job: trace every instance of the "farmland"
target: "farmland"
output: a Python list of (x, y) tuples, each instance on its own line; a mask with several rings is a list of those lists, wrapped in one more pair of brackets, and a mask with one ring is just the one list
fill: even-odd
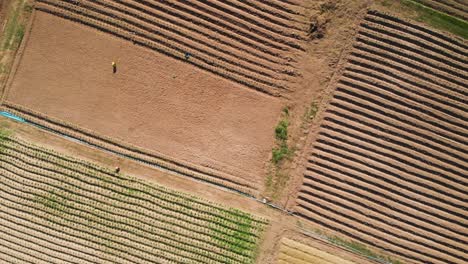
[(387, 14), (371, 11), (360, 25), (355, 43), (322, 121), (305, 173), (303, 184), (298, 196), (296, 209), (299, 216), (357, 240), (384, 250), (415, 263), (465, 263), (468, 259), (466, 252), (467, 237), (467, 185), (468, 165), (467, 161), (468, 123), (466, 114), (468, 110), (466, 85), (467, 81), (468, 45), (464, 41), (444, 35)]
[(1, 8), (0, 44), (4, 47), (0, 54), (0, 248), (0, 263), (132, 263), (385, 264), (463, 264), (468, 262), (468, 89), (468, 32), (465, 0), (317, 0), (8, 0)]
[(2, 136), (0, 148), (1, 202), (0, 222), (2, 233), (0, 248), (0, 258), (5, 262), (40, 263), (101, 263), (105, 262), (120, 263), (252, 263), (258, 241), (267, 221), (235, 209), (225, 208), (216, 204), (131, 177), (113, 172), (108, 169), (80, 160), (74, 159), (15, 138)]
[(414, 1), (424, 5), (448, 14), (457, 17), (461, 19), (468, 20), (468, 2), (467, 2), (463, 0), (445, 0), (441, 1), (427, 0), (416, 0)]
[[(274, 139), (272, 133), (281, 105), (280, 99), (264, 94), (214, 75), (191, 65), (196, 59), (196, 53), (187, 61), (180, 61), (167, 55), (93, 29), (38, 10), (34, 17), (34, 24), (25, 50), (2, 106), (32, 121), (65, 134), (74, 136), (95, 145), (104, 145), (106, 149), (154, 164), (190, 177), (252, 194), (256, 194), (263, 181), (257, 175), (261, 173)], [(112, 61), (118, 59), (118, 72), (113, 74), (110, 66)], [(43, 53), (49, 54), (48, 60), (44, 61)], [(154, 135), (158, 135), (159, 140), (154, 140)], [(51, 29), (50, 24), (58, 25)]]
[(299, 264), (303, 263), (320, 264), (354, 264), (355, 262), (348, 261), (339, 257), (333, 255), (303, 244), (293, 240), (287, 238), (283, 238), (281, 242), (281, 246), (278, 257), (278, 264)]

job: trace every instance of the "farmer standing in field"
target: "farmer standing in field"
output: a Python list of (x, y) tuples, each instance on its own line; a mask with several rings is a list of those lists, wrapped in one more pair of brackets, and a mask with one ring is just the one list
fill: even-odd
[(117, 70), (117, 66), (115, 62), (113, 60), (112, 63), (113, 73), (115, 74)]

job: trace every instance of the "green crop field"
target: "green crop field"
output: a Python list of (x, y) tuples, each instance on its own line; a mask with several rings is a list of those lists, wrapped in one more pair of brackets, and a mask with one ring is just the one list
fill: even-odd
[(128, 176), (115, 173), (108, 169), (47, 150), (9, 136), (1, 136), (0, 149), (0, 232), (2, 233), (0, 247), (0, 260), (27, 263), (253, 263), (261, 234), (267, 223), (266, 221), (235, 209), (228, 208)]

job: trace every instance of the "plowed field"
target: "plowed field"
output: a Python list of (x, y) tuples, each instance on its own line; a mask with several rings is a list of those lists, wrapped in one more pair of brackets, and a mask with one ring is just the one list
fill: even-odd
[(430, 30), (382, 13), (369, 12), (361, 26), (355, 44), (324, 117), (305, 172), (303, 185), (297, 199), (296, 213), (304, 218), (363, 242), (417, 263), (467, 263), (468, 223), (467, 211), (468, 203), (468, 153), (468, 92), (467, 88), (468, 46), (466, 42)]
[[(297, 55), (302, 53), (307, 28), (303, 9), (297, 1), (161, 1), (145, 0), (131, 1), (87, 0), (83, 1), (65, 0), (40, 0), (35, 5), (33, 25), (2, 104), (5, 110), (19, 115), (36, 124), (83, 141), (89, 144), (187, 176), (251, 194), (256, 194), (263, 184), (262, 174), (274, 141), (274, 127), (280, 114), (283, 101), (294, 89), (295, 80), (300, 74), (296, 67)], [(111, 62), (117, 62), (117, 71), (113, 74)]]

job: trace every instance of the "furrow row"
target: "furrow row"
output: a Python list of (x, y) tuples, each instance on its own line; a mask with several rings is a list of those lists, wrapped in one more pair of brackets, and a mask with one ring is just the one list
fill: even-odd
[(422, 255), (417, 251), (404, 244), (396, 244), (394, 238), (384, 235), (378, 236), (376, 231), (359, 222), (351, 220), (345, 216), (315, 201), (304, 199), (298, 199), (297, 215), (333, 230), (344, 234), (356, 240), (373, 246), (402, 257), (421, 263), (426, 263), (445, 264), (449, 263), (453, 264), (453, 262), (448, 262), (441, 260), (436, 260), (426, 254)]
[(251, 29), (242, 22), (227, 14), (224, 14), (209, 6), (200, 1), (188, 1), (166, 0), (157, 0), (167, 5), (169, 5), (187, 13), (193, 14), (203, 19), (212, 23), (216, 23), (223, 27), (225, 31), (235, 32), (251, 39), (268, 47), (281, 52), (287, 51), (292, 48), (288, 45), (277, 41), (279, 40), (272, 35), (263, 34), (254, 28)]
[(303, 192), (299, 195), (299, 199), (304, 206), (310, 204), (315, 205), (325, 212), (328, 211), (328, 214), (340, 221), (347, 222), (351, 225), (363, 230), (382, 241), (385, 241), (399, 249), (400, 251), (410, 253), (415, 255), (417, 254), (419, 258), (423, 258), (427, 261), (432, 261), (436, 260), (440, 263), (461, 263), (466, 257), (454, 255), (442, 250), (433, 245), (422, 245), (418, 239), (404, 232), (382, 222), (374, 220), (370, 217), (363, 217), (364, 213), (360, 213), (352, 209), (348, 206), (344, 205), (344, 202), (338, 202), (335, 200), (330, 200), (323, 197), (319, 197), (319, 192), (313, 196)]
[(452, 78), (463, 81), (468, 79), (466, 71), (462, 70), (460, 66), (455, 67), (446, 62), (451, 62), (442, 56), (435, 56), (430, 52), (417, 46), (405, 45), (403, 41), (395, 40), (394, 42), (391, 37), (368, 30), (364, 28), (358, 32), (357, 42), (358, 41), (386, 52), (398, 55), (401, 57), (406, 57), (413, 61), (429, 66), (431, 68), (452, 76)]
[(391, 105), (390, 109), (398, 109), (401, 111), (407, 110), (409, 114), (418, 119), (428, 121), (428, 123), (436, 123), (445, 129), (464, 135), (468, 135), (468, 121), (464, 118), (460, 118), (466, 120), (455, 120), (443, 112), (440, 112), (424, 103), (420, 103), (412, 99), (412, 97), (402, 93), (390, 86), (386, 83), (368, 78), (367, 76), (357, 76), (353, 74), (349, 74), (345, 72), (340, 80), (340, 84), (347, 86), (354, 91), (361, 91), (372, 98), (379, 98), (383, 99)]
[[(407, 137), (398, 135), (399, 132), (395, 133), (396, 137), (402, 137), (414, 142), (438, 146), (439, 145), (432, 143), (437, 141), (429, 139), (432, 137), (436, 139), (439, 137), (447, 138), (444, 140), (438, 140), (443, 142), (448, 145), (443, 145), (437, 148), (446, 157), (450, 156), (458, 160), (465, 161), (467, 157), (463, 151), (463, 147), (459, 146), (451, 149), (451, 145), (457, 145), (457, 141), (464, 142), (463, 139), (459, 139), (444, 135), (441, 130), (432, 126), (431, 127), (417, 119), (401, 117), (401, 114), (397, 111), (395, 112), (382, 110), (380, 106), (373, 101), (362, 104), (367, 99), (362, 99), (351, 91), (348, 91), (346, 86), (340, 86), (338, 90), (341, 93), (336, 95), (336, 100), (331, 104), (339, 106), (334, 111), (345, 111), (359, 114), (359, 119), (372, 120), (377, 124), (381, 123), (388, 124), (392, 127), (396, 127), (400, 131), (406, 131), (410, 130), (423, 132), (424, 130), (429, 137)], [(430, 156), (435, 156), (431, 153), (426, 154)], [(408, 146), (412, 146), (413, 144), (407, 144)], [(429, 126), (430, 129), (426, 130)]]
[[(348, 158), (358, 164), (362, 164), (362, 169), (369, 169), (381, 179), (393, 185), (397, 185), (400, 190), (413, 199), (418, 200), (427, 200), (418, 195), (435, 200), (436, 201), (429, 200), (425, 203), (431, 206), (431, 201), (435, 207), (443, 211), (453, 212), (459, 216), (464, 216), (463, 211), (466, 210), (466, 204), (458, 199), (453, 198), (454, 195), (448, 196), (443, 187), (443, 191), (435, 191), (439, 185), (423, 179), (414, 178), (415, 174), (406, 167), (404, 163), (399, 163), (401, 159), (397, 160), (393, 160), (387, 157), (392, 157), (392, 154), (384, 155), (379, 151), (374, 154), (373, 149), (367, 146), (367, 144), (356, 140), (350, 142), (346, 140), (346, 136), (343, 136), (343, 140), (339, 140), (339, 135), (332, 130), (320, 133), (320, 138), (315, 146), (318, 150), (334, 152), (340, 154), (337, 156)], [(371, 153), (376, 156), (370, 155)]]
[[(374, 190), (378, 190), (381, 195), (396, 205), (400, 204), (416, 208), (420, 211), (435, 218), (434, 221), (438, 225), (446, 227), (456, 233), (464, 234), (466, 228), (461, 226), (466, 226), (466, 218), (462, 215), (452, 215), (448, 212), (439, 210), (423, 201), (412, 200), (412, 197), (402, 190), (396, 191), (392, 191), (395, 186), (390, 182), (384, 178), (372, 168), (360, 166), (361, 164), (351, 159), (347, 161), (346, 153), (337, 156), (336, 153), (341, 153), (332, 150), (320, 148), (316, 150), (318, 152), (313, 154), (313, 161), (317, 163), (317, 167), (325, 168), (346, 175), (357, 178), (364, 182), (360, 183), (367, 189), (374, 188)], [(368, 184), (372, 183), (371, 179), (374, 179), (375, 182), (373, 187)]]
[(453, 111), (458, 111), (462, 113), (468, 110), (466, 103), (463, 99), (440, 86), (436, 86), (424, 79), (415, 76), (410, 72), (398, 72), (399, 69), (390, 64), (384, 64), (377, 58), (372, 58), (368, 56), (364, 57), (355, 56), (351, 56), (348, 60), (348, 65), (352, 65), (354, 67), (358, 67), (370, 70), (381, 76), (391, 78), (405, 87), (415, 87), (423, 94), (431, 95), (446, 103), (449, 108), (457, 109)]
[(468, 54), (468, 45), (465, 41), (444, 35), (443, 33), (436, 32), (428, 28), (420, 26), (408, 21), (406, 21), (391, 15), (375, 11), (369, 11), (366, 17), (366, 20), (371, 20), (375, 21), (380, 24), (384, 25), (388, 28), (393, 28), (397, 29), (403, 33), (402, 35), (416, 39), (420, 41), (429, 42), (462, 55), (463, 57), (458, 59), (462, 62), (466, 64), (466, 57)]
[(240, 50), (246, 51), (250, 54), (263, 59), (271, 63), (274, 63), (280, 65), (287, 65), (286, 58), (283, 57), (278, 53), (269, 49), (261, 43), (258, 43), (246, 37), (239, 35), (234, 32), (225, 31), (223, 28), (215, 23), (210, 23), (200, 18), (195, 14), (185, 13), (174, 7), (162, 4), (162, 3), (149, 0), (116, 0), (112, 2), (120, 3), (131, 8), (150, 15), (151, 16), (156, 16), (172, 24), (198, 32), (202, 32), (216, 41)]
[(253, 15), (251, 9), (231, 0), (216, 1), (200, 0), (199, 3), (204, 3), (203, 7), (210, 10), (210, 12), (219, 17), (224, 21), (228, 21), (233, 24), (242, 25), (242, 27), (265, 37), (271, 38), (277, 42), (287, 45), (292, 48), (303, 49), (297, 42), (297, 40), (306, 40), (303, 36), (304, 31), (300, 32), (295, 28), (289, 25), (291, 23), (285, 23), (281, 21), (277, 21), (273, 22), (269, 21), (267, 16), (263, 16), (261, 13), (255, 12)]
[[(209, 235), (212, 228), (216, 228), (220, 236), (216, 239), (223, 240), (227, 243), (243, 238), (232, 235), (237, 232), (236, 226), (226, 221), (209, 223), (218, 219), (207, 216), (204, 212), (180, 206), (180, 212), (172, 209), (177, 204), (172, 204), (170, 200), (165, 200), (162, 195), (156, 203), (144, 197), (140, 197), (138, 192), (134, 189), (126, 190), (120, 190), (112, 184), (106, 181), (109, 186), (97, 183), (93, 183), (88, 177), (79, 176), (74, 174), (69, 174), (64, 170), (58, 170), (48, 169), (40, 164), (36, 164), (33, 168), (28, 168), (34, 164), (23, 163), (26, 161), (12, 155), (15, 155), (8, 152), (1, 159), (6, 164), (1, 167), (11, 172), (20, 173), (26, 178), (25, 172), (43, 176), (45, 182), (49, 176), (51, 181), (56, 180), (60, 183), (64, 180), (60, 178), (68, 175), (71, 186), (75, 186), (79, 187), (76, 192), (69, 190), (76, 195), (80, 191), (88, 192), (88, 195), (99, 195), (99, 189), (107, 196), (101, 198), (105, 201), (101, 206), (119, 204), (118, 208), (125, 210), (129, 210), (134, 213), (138, 213), (134, 206), (140, 206), (143, 210), (141, 214), (162, 222), (182, 221), (190, 231), (199, 230), (198, 235), (203, 234)], [(68, 190), (57, 183), (55, 187), (63, 191)], [(253, 239), (244, 241), (248, 243), (254, 243)], [(92, 203), (96, 203), (99, 199), (95, 199)], [(245, 233), (250, 236), (255, 233)], [(23, 168), (16, 164), (23, 164)], [(106, 209), (103, 206), (102, 210)], [(120, 214), (125, 216), (125, 213)]]
[(345, 69), (343, 76), (356, 79), (379, 84), (381, 88), (396, 94), (428, 107), (435, 111), (441, 115), (445, 115), (447, 119), (451, 120), (453, 122), (461, 123), (468, 122), (468, 118), (464, 116), (464, 112), (454, 108), (446, 101), (427, 90), (423, 90), (410, 84), (405, 84), (400, 82), (391, 76), (384, 75), (378, 71), (369, 68), (365, 68), (357, 65), (348, 64)]
[(439, 1), (431, 0), (420, 0), (418, 1), (425, 5), (438, 11), (448, 13), (446, 14), (452, 15), (465, 20), (468, 20), (468, 9), (466, 9), (466, 5), (463, 5), (454, 1), (448, 0)]
[[(194, 34), (194, 31), (183, 28), (154, 16), (141, 11), (142, 9), (147, 12), (141, 7), (137, 9), (131, 8), (122, 1), (121, 4), (117, 2), (105, 0), (87, 0), (79, 4), (84, 7), (103, 13), (108, 16), (117, 17), (152, 34), (156, 32), (160, 37), (180, 43), (189, 49), (194, 49), (198, 53), (205, 53), (211, 57), (216, 58), (235, 67), (240, 67), (249, 70), (263, 78), (270, 78), (278, 80), (287, 80), (277, 74), (282, 70), (273, 69), (267, 65), (263, 65), (257, 62), (257, 60), (244, 54), (240, 54), (238, 49), (226, 47), (221, 48), (217, 44), (213, 43), (212, 39), (208, 38), (206, 32), (201, 32), (205, 35)], [(137, 4), (130, 4), (130, 6), (138, 7)], [(61, 0), (68, 2), (73, 2), (73, 0)]]
[(170, 53), (172, 57), (181, 59), (184, 53), (188, 52), (192, 55), (188, 61), (204, 69), (208, 69), (213, 72), (222, 76), (231, 76), (231, 80), (239, 80), (240, 83), (248, 83), (252, 87), (256, 87), (268, 93), (268, 90), (272, 89), (288, 90), (281, 81), (275, 81), (268, 76), (264, 76), (242, 67), (220, 56), (224, 56), (223, 52), (215, 51), (211, 54), (205, 49), (204, 45), (194, 43), (188, 44), (187, 40), (180, 39), (180, 36), (169, 32), (146, 25), (145, 22), (137, 21), (131, 16), (113, 14), (104, 8), (100, 7), (91, 6), (91, 2), (83, 3), (78, 5), (57, 0), (41, 0), (38, 4), (37, 8), (45, 8), (55, 12), (62, 13), (73, 16), (79, 19), (83, 19), (97, 23), (101, 23), (118, 28), (129, 34), (130, 38), (140, 38), (158, 46)]
[[(152, 185), (142, 180), (134, 179), (129, 178), (103, 167), (98, 166), (83, 160), (75, 159), (71, 159), (51, 150), (47, 150), (20, 140), (10, 136), (4, 139), (5, 143), (9, 148), (13, 148), (17, 152), (26, 155), (31, 153), (35, 153), (34, 157), (43, 160), (43, 157), (47, 157), (46, 161), (57, 166), (67, 168), (78, 173), (92, 177), (98, 176), (119, 185), (116, 180), (117, 179), (128, 188), (138, 189), (141, 192), (153, 198), (160, 199), (155, 193), (160, 193), (171, 197), (172, 202), (179, 204), (183, 201), (190, 204), (193, 208), (198, 208), (202, 211), (216, 217), (227, 221), (231, 218), (236, 218), (243, 217), (245, 214), (235, 210), (228, 210), (217, 205), (203, 201), (198, 198), (190, 197), (179, 192), (169, 190), (161, 186)], [(267, 224), (267, 220), (257, 219), (252, 219), (254, 226)], [(235, 219), (237, 224), (239, 219)]]
[(463, 101), (468, 101), (468, 93), (464, 89), (464, 83), (441, 73), (436, 70), (427, 69), (428, 67), (420, 63), (415, 63), (405, 58), (383, 51), (377, 49), (360, 42), (356, 42), (354, 46), (355, 48), (352, 53), (354, 56), (380, 60), (385, 65), (390, 65), (396, 68), (400, 71), (407, 72), (438, 86), (443, 88), (457, 96), (461, 97)]
[[(396, 185), (400, 188), (408, 190), (433, 199), (438, 200), (436, 204), (441, 203), (464, 210), (467, 204), (461, 199), (446, 186), (432, 181), (430, 176), (410, 168), (407, 164), (408, 162), (406, 158), (397, 152), (383, 148), (378, 149), (378, 144), (372, 144), (373, 142), (364, 138), (359, 135), (353, 136), (344, 133), (340, 133), (342, 130), (342, 126), (335, 124), (325, 125), (319, 136), (319, 143), (327, 142), (331, 148), (336, 148), (340, 149), (338, 156), (343, 156), (342, 150), (351, 150), (353, 154), (359, 156), (354, 158), (347, 157), (365, 166), (369, 166), (384, 173), (387, 176), (380, 178), (386, 181)], [(322, 151), (332, 151), (323, 147)], [(362, 151), (364, 156), (358, 154)]]
[(438, 241), (434, 239), (434, 235), (429, 232), (424, 232), (411, 226), (401, 224), (399, 220), (392, 219), (382, 215), (377, 211), (368, 207), (363, 201), (363, 199), (353, 200), (348, 199), (347, 197), (333, 192), (329, 193), (326, 189), (324, 189), (313, 181), (309, 181), (308, 187), (301, 190), (303, 197), (313, 197), (314, 200), (319, 200), (320, 203), (324, 202), (325, 203), (336, 204), (337, 207), (345, 208), (344, 213), (354, 213), (354, 217), (362, 219), (371, 225), (371, 228), (381, 229), (389, 232), (400, 239), (409, 241), (424, 248), (428, 248), (444, 255), (449, 258), (459, 258), (466, 259), (466, 254), (460, 253), (467, 248), (465, 246), (455, 247), (448, 241), (444, 239)]
[[(340, 125), (355, 134), (360, 136), (368, 142), (372, 142), (384, 149), (390, 151), (402, 160), (408, 160), (408, 157), (412, 162), (412, 166), (420, 173), (424, 175), (431, 175), (427, 178), (436, 178), (433, 182), (441, 182), (455, 190), (463, 190), (465, 179), (453, 173), (445, 167), (438, 165), (440, 163), (435, 163), (431, 157), (433, 153), (425, 151), (423, 145), (417, 145), (413, 143), (420, 144), (409, 138), (399, 137), (398, 132), (385, 125), (380, 125), (375, 118), (369, 116), (364, 112), (353, 111), (353, 109), (348, 107), (345, 102), (339, 104), (333, 103), (337, 107), (327, 115), (326, 120), (332, 121), (335, 125)], [(439, 177), (434, 177), (436, 175)]]
[(235, 5), (244, 10), (252, 14), (270, 22), (283, 26), (283, 27), (295, 29), (300, 31), (304, 31), (305, 23), (301, 21), (301, 17), (285, 12), (281, 10), (262, 3), (255, 0), (247, 0), (242, 2), (234, 0), (221, 0), (230, 4)]
[(377, 210), (381, 211), (403, 223), (417, 226), (417, 227), (434, 233), (449, 240), (455, 245), (466, 245), (467, 238), (465, 234), (449, 228), (447, 224), (436, 222), (432, 216), (415, 208), (410, 204), (398, 202), (394, 203), (390, 196), (391, 191), (386, 190), (380, 187), (376, 188), (370, 178), (363, 178), (359, 176), (350, 175), (343, 170), (338, 170), (331, 164), (335, 161), (322, 156), (315, 155), (317, 165), (307, 169), (305, 176), (303, 189), (307, 189), (311, 188), (309, 181), (320, 181), (321, 183), (361, 198), (375, 205)]
[(333, 176), (333, 172), (326, 170), (321, 173), (316, 173), (315, 170), (306, 174), (303, 187), (300, 191), (305, 192), (314, 193), (317, 191), (340, 199), (354, 204), (359, 207), (362, 211), (366, 212), (366, 217), (380, 217), (386, 222), (396, 227), (400, 227), (406, 230), (412, 230), (413, 235), (421, 236), (427, 239), (444, 245), (455, 250), (465, 251), (466, 247), (466, 242), (450, 235), (450, 231), (444, 228), (439, 227), (418, 219), (410, 214), (416, 210), (410, 207), (405, 210), (399, 208), (390, 212), (385, 209), (390, 207), (382, 201), (380, 196), (368, 193), (357, 187), (347, 185), (338, 178)]

